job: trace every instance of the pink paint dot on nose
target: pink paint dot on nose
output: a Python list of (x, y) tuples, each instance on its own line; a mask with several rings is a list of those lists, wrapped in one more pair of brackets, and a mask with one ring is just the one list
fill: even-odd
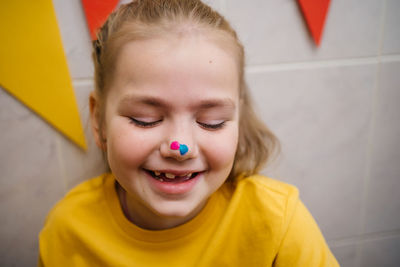
[(174, 150), (178, 150), (180, 146), (179, 142), (175, 141), (173, 141), (170, 146), (171, 149)]

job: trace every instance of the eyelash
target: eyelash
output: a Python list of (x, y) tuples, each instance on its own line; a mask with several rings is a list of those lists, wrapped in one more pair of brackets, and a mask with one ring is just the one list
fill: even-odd
[(128, 118), (132, 121), (131, 122), (140, 127), (141, 127), (145, 128), (154, 126), (161, 122), (162, 120), (155, 121), (151, 122), (147, 122), (141, 121), (131, 117)]
[(209, 124), (198, 122), (197, 123), (202, 127), (206, 129), (213, 130), (217, 130), (223, 128), (225, 125), (225, 121), (222, 122), (217, 124)]
[[(162, 120), (155, 121), (151, 122), (147, 122), (141, 121), (131, 117), (128, 118), (132, 121), (131, 122), (140, 127), (141, 127), (145, 128), (154, 126), (161, 122)], [(222, 123), (214, 124), (209, 124), (198, 122), (197, 123), (202, 127), (206, 129), (213, 130), (217, 130), (223, 128), (225, 125), (225, 121), (220, 122)]]

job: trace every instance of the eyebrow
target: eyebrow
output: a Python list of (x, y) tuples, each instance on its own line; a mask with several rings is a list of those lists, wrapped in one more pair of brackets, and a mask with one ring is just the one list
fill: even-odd
[(154, 106), (159, 107), (157, 106), (163, 107), (167, 107), (168, 105), (166, 102), (161, 99), (156, 97), (146, 96), (142, 97), (142, 96), (131, 95), (127, 95), (121, 99), (120, 104), (135, 104), (140, 103), (138, 104), (143, 104), (151, 106)]
[[(123, 97), (119, 104), (123, 105), (128, 104), (143, 104), (156, 107), (167, 108), (171, 106), (170, 104), (166, 102), (162, 99), (157, 97), (147, 96), (126, 95), (128, 96)], [(197, 103), (191, 108), (198, 109), (208, 109), (218, 107), (220, 107), (236, 109), (236, 105), (232, 99), (228, 98), (223, 98), (219, 99), (206, 99), (202, 100), (198, 103)]]

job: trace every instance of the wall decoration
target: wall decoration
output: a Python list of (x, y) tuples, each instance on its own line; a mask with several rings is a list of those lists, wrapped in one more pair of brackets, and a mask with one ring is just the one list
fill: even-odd
[[(0, 44), (0, 85), (27, 106), (33, 110), (61, 132), (81, 147), (86, 148), (85, 139), (73, 90), (54, 10), (51, 0), (41, 0), (31, 1), (27, 0), (11, 1), (0, 1), (0, 34), (7, 37)], [(329, 6), (331, 0), (298, 0), (311, 34), (317, 46), (320, 44), (325, 21)], [(115, 0), (102, 1), (94, 0), (82, 0), (83, 6), (92, 40), (96, 40), (96, 30), (103, 24), (107, 17), (121, 1)]]
[(316, 45), (319, 46), (320, 44), (326, 18), (326, 17), (330, 3), (330, 0), (297, 0), (300, 6), (307, 23), (310, 32), (313, 38)]
[(119, 0), (109, 0), (105, 1), (93, 0), (82, 0), (82, 4), (86, 15), (87, 22), (92, 40), (96, 40), (96, 32), (98, 28), (102, 26), (108, 16), (115, 8), (119, 2)]
[(42, 117), (49, 123), (82, 148), (86, 149), (86, 144), (70, 76), (53, 6), (51, 0), (28, 0), (10, 1), (2, 0), (0, 4), (0, 34), (3, 38), (0, 44), (0, 85), (11, 94)]

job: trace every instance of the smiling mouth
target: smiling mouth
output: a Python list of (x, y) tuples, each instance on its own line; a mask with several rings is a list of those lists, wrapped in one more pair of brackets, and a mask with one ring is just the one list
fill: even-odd
[(188, 173), (183, 175), (175, 175), (171, 173), (168, 173), (153, 171), (145, 169), (144, 169), (150, 176), (157, 180), (162, 182), (177, 183), (181, 183), (192, 179), (196, 177), (199, 173), (199, 172)]

